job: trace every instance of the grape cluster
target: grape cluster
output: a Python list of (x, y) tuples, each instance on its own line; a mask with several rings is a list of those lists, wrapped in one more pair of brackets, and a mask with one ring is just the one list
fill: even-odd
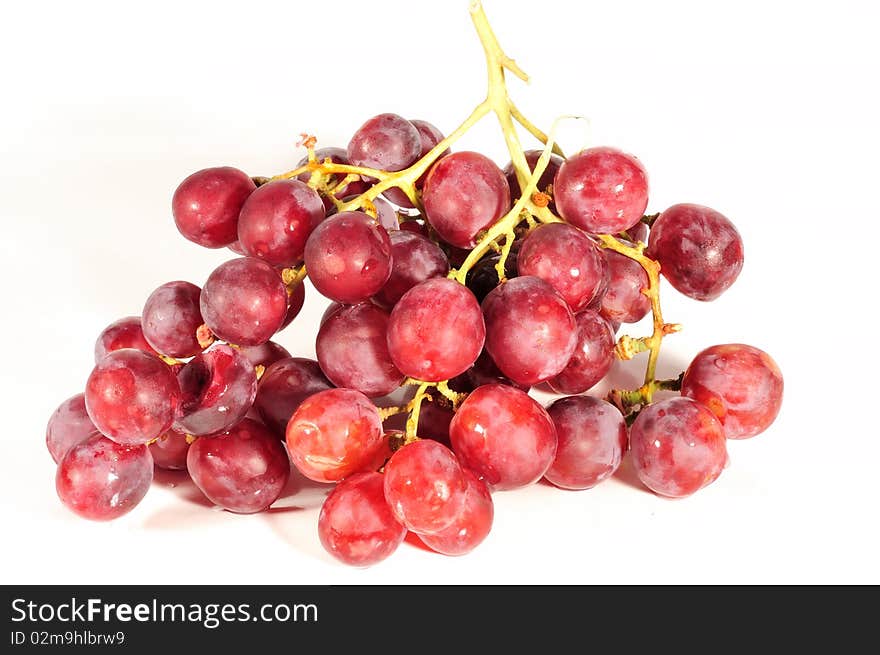
[[(320, 148), (307, 136), (308, 155), (295, 170), (272, 178), (253, 177), (232, 167), (208, 168), (186, 177), (172, 196), (172, 214), (182, 236), (203, 247), (231, 249), (238, 256), (217, 266), (201, 287), (186, 281), (165, 282), (147, 298), (141, 316), (121, 318), (99, 334), (85, 391), (63, 402), (49, 420), (45, 442), (57, 465), (57, 494), (67, 507), (86, 519), (113, 520), (134, 508), (150, 488), (154, 467), (185, 470), (210, 501), (235, 514), (264, 511), (278, 499), (294, 467), (309, 480), (335, 484), (319, 512), (318, 535), (327, 551), (348, 565), (367, 566), (388, 558), (410, 531), (439, 554), (460, 555), (473, 550), (488, 535), (493, 519), (492, 492), (521, 488), (544, 479), (562, 489), (587, 490), (612, 476), (628, 453), (643, 485), (664, 497), (686, 497), (717, 479), (727, 462), (726, 440), (754, 437), (771, 425), (780, 408), (784, 384), (778, 367), (766, 352), (744, 344), (715, 345), (699, 353), (678, 380), (654, 379), (660, 339), (680, 327), (661, 320), (658, 291), (659, 273), (680, 293), (700, 301), (714, 300), (735, 281), (743, 265), (743, 241), (733, 224), (718, 211), (695, 204), (680, 204), (648, 216), (648, 175), (639, 159), (611, 147), (591, 147), (566, 158), (554, 152), (552, 139), (530, 126), (545, 148), (523, 151), (512, 137), (511, 162), (503, 169), (482, 153), (450, 150), (461, 128), (447, 138), (432, 124), (387, 113), (368, 119), (344, 148)], [(293, 322), (304, 305), (304, 276), (330, 303), (316, 337), (316, 360), (293, 357), (272, 338)], [(613, 390), (606, 400), (585, 394), (606, 377), (616, 360), (648, 351), (646, 383), (636, 390)], [(501, 75), (489, 79), (496, 90), (513, 63), (502, 56), (476, 4), (478, 31)], [(649, 337), (616, 336), (623, 324), (634, 323), (652, 312), (655, 332)], [(545, 408), (528, 393), (536, 385), (564, 396)], [(402, 388), (411, 391), (400, 406), (376, 401)], [(678, 395), (654, 401), (658, 391), (679, 391)]]

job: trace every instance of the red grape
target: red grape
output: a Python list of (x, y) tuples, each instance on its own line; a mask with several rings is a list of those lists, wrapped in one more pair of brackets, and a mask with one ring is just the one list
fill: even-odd
[(434, 551), (451, 556), (463, 555), (471, 551), (484, 541), (490, 532), (494, 516), (494, 506), (488, 486), (468, 469), (463, 469), (464, 475), (467, 481), (467, 489), (463, 508), (448, 527), (436, 533), (419, 535), (420, 539)]
[(438, 161), (431, 169), (425, 181), (422, 198), (427, 219), (443, 240), (455, 246), (468, 249), (474, 246), (476, 234), (494, 223), (510, 209), (510, 191), (503, 173), (493, 161), (478, 153), (465, 151), (454, 153)]
[(169, 429), (177, 413), (181, 398), (180, 387), (172, 369), (157, 357), (135, 349), (124, 349), (111, 352), (97, 364), (90, 375), (86, 384), (85, 401), (89, 416), (101, 433), (120, 444), (127, 445), (144, 444), (158, 437)]
[(327, 380), (316, 361), (303, 358), (287, 358), (281, 359), (267, 367), (259, 382), (256, 399), (254, 404), (260, 416), (267, 426), (283, 436), (292, 415), (304, 400), (318, 392), (333, 388), (332, 384)]
[(230, 167), (215, 167), (201, 170), (192, 174), (181, 183), (175, 192), (172, 201), (172, 210), (176, 225), (181, 234), (189, 240), (208, 248), (218, 248), (233, 244), (238, 238), (237, 229), (239, 214), (243, 205), (256, 186), (252, 179), (240, 170)]
[(781, 407), (784, 385), (781, 371), (773, 359), (765, 352), (757, 348), (742, 344), (726, 344), (713, 346), (702, 351), (694, 359), (686, 371), (682, 380), (681, 393), (705, 406), (716, 415), (722, 424), (727, 438), (740, 439), (752, 437), (762, 432), (774, 421)]
[(488, 294), (482, 304), (486, 325), (486, 349), (504, 375), (519, 384), (533, 385), (559, 374), (565, 367), (574, 352), (578, 337), (574, 315), (562, 297), (547, 283), (537, 277), (525, 276), (509, 280)]
[(707, 207), (693, 204), (677, 204), (664, 211), (653, 224), (647, 253), (660, 263), (662, 273), (677, 290), (687, 296), (698, 300), (707, 301), (715, 299), (734, 283), (742, 268), (744, 259), (743, 242), (734, 225), (720, 213)]
[(555, 401), (547, 410), (556, 428), (558, 439), (558, 447), (554, 461), (545, 474), (545, 478), (556, 486), (566, 489), (589, 489), (608, 478), (617, 470), (626, 451), (628, 436), (624, 418), (618, 409), (606, 401), (584, 395), (567, 397)]
[(357, 211), (339, 213), (328, 218), (315, 229), (307, 242), (305, 250), (305, 261), (309, 276), (316, 289), (326, 297), (339, 302), (351, 304), (365, 300), (379, 291), (389, 278), (391, 271), (391, 245), (388, 233), (367, 214)]
[(390, 393), (403, 382), (404, 376), (395, 366), (388, 352), (387, 333), (389, 316), (386, 311), (368, 301), (356, 305), (343, 307), (327, 319), (320, 328), (316, 341), (317, 359), (325, 375), (336, 386), (354, 389), (370, 397), (379, 397)]
[[(437, 127), (426, 121), (416, 119), (409, 122), (417, 129), (420, 139), (420, 151), (419, 158), (423, 157), (445, 138)], [(402, 190), (396, 187), (392, 187), (383, 192), (383, 195), (400, 207), (411, 209), (413, 206), (410, 200)], [(426, 172), (417, 180), (415, 185), (417, 189), (421, 189), (428, 172)], [(438, 158), (442, 158), (450, 153), (448, 147)]]
[(562, 223), (552, 223), (539, 226), (524, 239), (517, 258), (518, 273), (523, 276), (535, 276), (550, 284), (565, 300), (574, 312), (587, 306), (607, 284), (608, 266), (605, 256), (596, 244), (584, 233), (573, 226)]
[(158, 354), (145, 339), (141, 323), (141, 317), (132, 316), (120, 319), (111, 324), (100, 333), (95, 345), (95, 362), (97, 363), (110, 352), (127, 348), (134, 348), (154, 355)]
[(184, 281), (176, 281), (164, 284), (156, 289), (147, 299), (141, 318), (143, 334), (148, 343), (158, 352), (173, 358), (186, 358), (194, 356), (202, 350), (196, 335), (197, 330), (204, 322), (201, 315), (199, 302), (201, 289), (195, 285)]
[(419, 234), (403, 230), (390, 233), (392, 264), (390, 277), (374, 299), (380, 304), (388, 308), (393, 307), (403, 294), (418, 284), (432, 278), (445, 277), (449, 271), (449, 262), (440, 248), (428, 238)]
[(88, 415), (86, 410), (84, 394), (80, 393), (64, 401), (53, 413), (48, 422), (46, 432), (46, 445), (54, 461), (58, 464), (69, 449), (75, 445), (98, 433), (98, 430)]
[(651, 310), (651, 301), (642, 291), (649, 288), (649, 279), (643, 267), (637, 261), (611, 250), (605, 252), (609, 268), (609, 281), (607, 289), (600, 302), (600, 314), (609, 321), (621, 323), (636, 323)]
[(389, 352), (394, 363), (403, 374), (422, 381), (438, 381), (450, 379), (462, 373), (475, 362), (482, 349), (485, 337), (485, 326), (480, 307), (472, 293), (464, 286), (449, 278), (434, 278), (426, 281), (410, 289), (397, 303), (391, 313), (387, 334)]
[(149, 444), (149, 449), (156, 467), (168, 470), (186, 470), (186, 459), (190, 444), (187, 435), (172, 429)]
[(450, 526), (465, 506), (467, 479), (455, 455), (448, 448), (433, 440), (419, 440), (403, 446), (393, 454), (384, 469), (384, 487), (385, 497), (397, 519), (412, 531), (423, 534), (438, 532)]
[(303, 475), (318, 482), (336, 482), (355, 472), (378, 468), (385, 443), (383, 436), (381, 419), (376, 408), (364, 394), (350, 389), (329, 389), (310, 396), (301, 403), (292, 416), (286, 430), (286, 440), (292, 461)]
[(287, 483), (290, 473), (290, 464), (287, 454), (278, 439), (263, 425), (250, 419), (244, 419), (227, 433), (213, 438), (199, 438), (190, 447), (187, 456), (187, 469), (194, 482), (210, 501), (230, 511), (245, 514), (258, 512), (267, 509), (279, 496)]
[(645, 485), (657, 494), (670, 497), (684, 497), (692, 494), (715, 480), (721, 473), (727, 461), (726, 443), (723, 427), (714, 414), (704, 406), (689, 398), (675, 397), (652, 404), (641, 411), (632, 425), (630, 432), (630, 444), (635, 468), (639, 478)]
[(255, 346), (251, 346), (241, 347), (239, 350), (251, 363), (255, 367), (261, 365), (268, 368), (272, 364), (279, 360), (286, 359), (291, 357), (290, 353), (281, 345), (273, 341), (269, 341), (265, 343)]
[(357, 566), (369, 566), (384, 560), (394, 552), (403, 541), (407, 530), (395, 517), (384, 497), (384, 476), (376, 472), (360, 472), (344, 479), (332, 490), (323, 503), (318, 521), (318, 531), (320, 540), (327, 552), (346, 564)]
[(252, 193), (242, 208), (238, 226), (238, 237), (242, 247), (248, 255), (260, 258), (277, 267), (288, 267), (301, 263), (306, 242), (313, 229), (324, 219), (325, 211), (323, 203), (317, 192), (299, 180), (278, 180), (264, 185)]
[(149, 489), (153, 476), (153, 462), (146, 445), (126, 446), (115, 442), (101, 435), (95, 435), (72, 447), (60, 462), (56, 475), (56, 491), (63, 504), (79, 516), (92, 520), (111, 520), (126, 514), (141, 501)]
[(561, 373), (547, 381), (551, 388), (558, 393), (567, 394), (577, 394), (585, 392), (601, 381), (610, 370), (614, 360), (615, 335), (611, 325), (595, 311), (586, 309), (574, 315), (577, 326), (577, 343), (574, 353)]
[(450, 435), (454, 451), (464, 466), (470, 468), (481, 477), (495, 490), (513, 489), (534, 483), (542, 477), (553, 461), (557, 446), (556, 428), (546, 410), (526, 393), (516, 388), (499, 384), (490, 384), (476, 388), (460, 406), (450, 425)]
[(614, 234), (627, 230), (636, 224), (644, 214), (648, 200), (648, 181), (646, 172), (640, 162), (634, 157), (611, 147), (597, 147), (582, 151), (565, 161), (558, 171), (554, 183), (554, 200), (561, 217), (572, 224), (594, 234), (605, 233)]
[(389, 171), (399, 171), (405, 169), (417, 160), (421, 151), (421, 139), (417, 128), (410, 122), (398, 115), (390, 113), (384, 113), (371, 118), (356, 131), (348, 145), (347, 154), (353, 165)]
[(175, 423), (175, 428), (184, 433), (198, 436), (213, 435), (228, 430), (245, 416), (253, 404), (256, 395), (257, 381), (253, 364), (240, 350), (221, 344), (217, 344), (195, 357), (183, 367), (178, 376), (182, 397), (179, 416)]
[(288, 309), (288, 297), (287, 290), (278, 272), (267, 263), (257, 258), (248, 257), (227, 261), (212, 272), (202, 290), (200, 301), (201, 312), (207, 326), (220, 339), (242, 346), (258, 345), (266, 342), (280, 329)]

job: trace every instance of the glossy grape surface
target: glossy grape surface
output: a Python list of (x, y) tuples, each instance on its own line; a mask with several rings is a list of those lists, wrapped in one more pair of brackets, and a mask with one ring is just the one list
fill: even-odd
[(172, 211), (176, 225), (181, 234), (189, 240), (208, 248), (218, 248), (231, 245), (238, 239), (238, 220), (241, 209), (246, 200), (256, 188), (254, 181), (240, 170), (230, 167), (215, 167), (198, 171), (187, 177), (175, 191), (172, 201)]
[(254, 404), (265, 424), (283, 437), (290, 419), (294, 412), (305, 399), (321, 391), (333, 388), (333, 386), (323, 373), (317, 361), (304, 358), (285, 358), (275, 362), (268, 367), (259, 381), (256, 399)]
[(142, 313), (141, 322), (144, 337), (154, 350), (166, 356), (176, 358), (187, 358), (201, 352), (202, 348), (199, 344), (196, 334), (203, 321), (200, 310), (200, 299), (201, 289), (196, 285), (183, 281), (165, 283), (151, 293), (146, 302)]
[(168, 470), (186, 470), (186, 459), (190, 444), (185, 434), (171, 429), (148, 446), (155, 465), (160, 468)]
[(389, 171), (398, 171), (408, 167), (419, 157), (421, 150), (421, 138), (417, 129), (413, 124), (396, 114), (384, 113), (369, 119), (355, 132), (347, 147), (347, 155), (353, 165)]
[(704, 406), (688, 398), (676, 397), (654, 403), (641, 411), (631, 427), (630, 434), (630, 444), (634, 467), (642, 483), (657, 494), (670, 497), (684, 497), (692, 494), (717, 479), (727, 462), (726, 441), (723, 427), (716, 417)]
[(423, 235), (403, 230), (397, 230), (389, 234), (391, 246), (392, 264), (390, 277), (373, 299), (381, 305), (388, 308), (392, 308), (404, 294), (418, 284), (432, 278), (445, 277), (449, 271), (449, 263), (444, 253), (435, 243)]
[(613, 251), (606, 251), (605, 255), (609, 266), (609, 279), (608, 286), (599, 304), (600, 308), (600, 314), (609, 321), (620, 323), (636, 323), (647, 314), (651, 308), (650, 300), (641, 290), (649, 288), (649, 279), (643, 267), (636, 261)]
[(683, 377), (681, 393), (707, 407), (721, 421), (727, 438), (736, 439), (750, 438), (766, 430), (778, 415), (782, 402), (784, 387), (783, 376), (776, 362), (765, 352), (757, 348), (742, 344), (725, 344), (710, 347), (699, 353), (690, 364)]
[(62, 402), (49, 419), (46, 431), (46, 445), (55, 463), (59, 463), (70, 448), (75, 445), (98, 433), (98, 430), (88, 415), (86, 410), (84, 394), (80, 393)]
[(675, 289), (687, 296), (702, 301), (714, 300), (735, 282), (742, 268), (744, 260), (743, 242), (735, 226), (722, 214), (707, 207), (693, 204), (677, 204), (664, 211), (653, 223), (647, 253), (661, 264), (661, 272)]
[(145, 339), (141, 323), (141, 316), (132, 316), (120, 319), (106, 327), (99, 335), (96, 341), (94, 352), (95, 356), (95, 362), (97, 363), (110, 352), (127, 348), (134, 348), (154, 355), (158, 354)]
[(463, 555), (471, 551), (484, 541), (490, 532), (494, 517), (494, 506), (488, 486), (467, 468), (463, 470), (467, 483), (467, 489), (463, 508), (448, 527), (436, 533), (419, 535), (420, 539), (429, 547), (436, 552), (452, 556)]
[(563, 370), (556, 376), (547, 381), (550, 387), (559, 394), (580, 394), (590, 389), (603, 379), (610, 370), (614, 361), (615, 335), (611, 325), (594, 310), (585, 309), (575, 315), (577, 330), (577, 344), (573, 354)]

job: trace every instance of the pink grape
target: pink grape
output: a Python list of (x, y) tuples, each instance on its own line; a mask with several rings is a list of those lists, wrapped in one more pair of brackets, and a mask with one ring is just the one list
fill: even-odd
[(283, 358), (269, 365), (259, 381), (256, 399), (254, 405), (265, 424), (283, 437), (289, 421), (294, 412), (305, 399), (321, 391), (333, 388), (332, 384), (325, 377), (317, 361), (304, 358)]
[(265, 184), (252, 193), (242, 208), (238, 224), (238, 238), (242, 247), (248, 255), (262, 259), (277, 267), (291, 267), (302, 261), (306, 241), (313, 230), (325, 217), (324, 204), (316, 191), (299, 180), (286, 180), (282, 179)]
[(608, 374), (614, 361), (615, 334), (610, 324), (595, 311), (586, 309), (574, 315), (577, 326), (577, 343), (574, 353), (562, 371), (547, 382), (556, 393), (568, 394), (577, 394), (585, 392), (597, 384)]
[(99, 521), (115, 519), (129, 512), (143, 499), (150, 487), (153, 476), (153, 462), (146, 445), (128, 446), (117, 443), (101, 435), (95, 435), (74, 446), (65, 454), (58, 467), (56, 475), (56, 491), (63, 504), (69, 509), (83, 518)]
[(154, 462), (157, 467), (168, 470), (186, 470), (186, 459), (190, 445), (187, 435), (172, 429), (167, 432), (148, 446)]
[(389, 353), (395, 365), (405, 375), (421, 381), (438, 381), (450, 379), (466, 371), (476, 360), (482, 349), (485, 337), (485, 326), (480, 307), (472, 293), (464, 286), (453, 280), (445, 278), (436, 278), (425, 281), (406, 292), (391, 311), (387, 336)]
[(636, 261), (614, 251), (605, 252), (609, 267), (609, 281), (607, 289), (600, 302), (600, 312), (603, 317), (610, 321), (621, 323), (636, 323), (647, 314), (651, 308), (650, 300), (641, 290), (649, 288), (649, 279), (643, 267)]
[(381, 419), (377, 409), (363, 393), (349, 389), (329, 389), (310, 396), (301, 403), (292, 416), (286, 430), (286, 440), (292, 461), (303, 475), (318, 482), (336, 482), (355, 472), (379, 468), (384, 445)]
[(98, 430), (88, 415), (85, 404), (84, 394), (80, 393), (64, 401), (53, 413), (48, 422), (46, 432), (46, 445), (55, 463), (59, 463), (69, 449), (75, 445), (98, 433)]
[(707, 407), (722, 423), (726, 437), (732, 439), (750, 438), (766, 430), (778, 415), (782, 402), (784, 386), (782, 373), (774, 360), (765, 352), (757, 348), (742, 344), (726, 344), (713, 346), (704, 350), (697, 355), (686, 370), (682, 382), (681, 393)]
[(325, 375), (336, 386), (354, 389), (370, 397), (380, 397), (390, 393), (403, 382), (404, 376), (396, 367), (389, 354), (387, 336), (389, 313), (368, 301), (359, 304), (340, 308), (321, 325), (316, 340), (317, 359)]
[(449, 271), (449, 263), (445, 255), (439, 247), (429, 239), (419, 234), (403, 230), (390, 233), (392, 264), (390, 277), (379, 292), (375, 295), (374, 300), (384, 307), (392, 308), (405, 293), (418, 284), (432, 278), (445, 277)]
[(103, 358), (94, 368), (87, 381), (85, 395), (86, 407), (90, 418), (102, 434), (123, 445), (135, 445), (144, 444), (158, 437), (169, 429), (177, 413), (181, 398), (181, 391), (177, 380), (171, 368), (158, 358), (142, 351), (129, 348), (112, 352)]
[(265, 261), (251, 257), (228, 260), (212, 272), (202, 290), (200, 305), (202, 315), (208, 328), (222, 340), (242, 346), (258, 345), (267, 342), (280, 328), (288, 311), (288, 297), (287, 290), (278, 272)]
[(339, 213), (328, 218), (315, 229), (307, 242), (305, 250), (305, 261), (309, 276), (316, 289), (324, 296), (342, 303), (353, 304), (367, 299), (382, 288), (390, 276), (392, 263), (391, 244), (387, 232), (368, 215), (362, 212), (353, 211)]
[(476, 234), (494, 223), (510, 209), (510, 191), (503, 173), (493, 161), (478, 153), (465, 151), (451, 154), (438, 161), (431, 169), (425, 181), (422, 197), (426, 218), (444, 241), (460, 248), (474, 247)]
[(632, 425), (630, 432), (630, 445), (635, 469), (642, 483), (657, 494), (670, 497), (684, 497), (692, 494), (714, 481), (721, 473), (727, 461), (726, 442), (723, 427), (714, 414), (704, 406), (689, 398), (676, 397), (653, 403), (641, 411)]
[(520, 275), (538, 277), (551, 285), (565, 300), (574, 312), (587, 306), (608, 283), (608, 266), (606, 258), (597, 245), (584, 233), (573, 226), (562, 223), (552, 223), (539, 226), (524, 239), (517, 258), (517, 266)]
[(126, 348), (134, 348), (154, 355), (158, 354), (147, 341), (144, 336), (141, 323), (141, 316), (132, 316), (120, 319), (106, 327), (97, 338), (94, 351), (96, 364), (109, 353)]
[(582, 395), (563, 398), (554, 402), (547, 410), (556, 428), (558, 439), (558, 446), (554, 460), (544, 477), (556, 486), (566, 489), (588, 489), (612, 476), (619, 466), (627, 447), (628, 437), (625, 421), (619, 410), (608, 402), (590, 396)]
[(196, 335), (197, 330), (204, 322), (201, 315), (199, 302), (201, 289), (195, 285), (184, 281), (177, 281), (163, 284), (150, 294), (142, 312), (141, 323), (144, 337), (153, 349), (169, 357), (178, 358), (186, 358), (194, 356), (202, 350)]
[(566, 160), (560, 168), (554, 182), (554, 201), (561, 217), (571, 224), (594, 234), (615, 234), (629, 229), (641, 219), (647, 206), (648, 198), (648, 179), (644, 168), (635, 157), (609, 147), (597, 147), (584, 150)]
[(239, 214), (245, 201), (256, 188), (254, 181), (240, 170), (230, 167), (218, 167), (200, 170), (186, 178), (177, 188), (172, 199), (172, 211), (177, 228), (186, 239), (208, 248), (218, 248), (232, 244), (238, 239), (237, 230)]
[(225, 434), (211, 438), (199, 438), (190, 446), (187, 456), (187, 470), (195, 483), (208, 499), (217, 505), (235, 513), (248, 514), (265, 510), (278, 498), (287, 483), (290, 473), (290, 464), (287, 454), (278, 439), (263, 425), (250, 419), (244, 419)]
[(436, 533), (419, 535), (420, 539), (429, 547), (436, 552), (451, 556), (463, 555), (471, 551), (484, 541), (490, 532), (494, 517), (494, 506), (488, 486), (468, 469), (463, 469), (464, 475), (467, 481), (467, 489), (463, 508), (448, 527)]
[(199, 436), (212, 435), (227, 431), (247, 414), (253, 404), (257, 389), (257, 381), (254, 368), (249, 359), (239, 350), (223, 344), (218, 344), (195, 357), (183, 367), (178, 376), (182, 397), (179, 416), (175, 423), (175, 428), (184, 433)]
[(450, 435), (453, 448), (464, 466), (471, 469), (495, 490), (513, 489), (529, 485), (539, 480), (553, 462), (557, 447), (556, 429), (546, 410), (526, 393), (516, 388), (499, 384), (490, 384), (476, 388), (460, 406), (450, 425)]
[(534, 385), (557, 375), (565, 368), (577, 345), (577, 332), (575, 318), (564, 299), (547, 283), (537, 277), (523, 276), (509, 280), (488, 294), (482, 304), (486, 325), (486, 349), (504, 375), (515, 382), (525, 385)]
[(376, 472), (361, 472), (352, 475), (343, 480), (332, 490), (323, 503), (318, 521), (318, 532), (320, 540), (326, 551), (345, 564), (364, 567), (373, 565), (389, 557), (399, 546), (405, 537), (407, 530), (394, 516), (384, 497), (384, 476)]
[(393, 454), (384, 469), (384, 487), (385, 497), (397, 519), (410, 530), (421, 534), (436, 533), (450, 526), (466, 505), (467, 479), (455, 455), (447, 448), (434, 440), (419, 440), (403, 446)]
[(735, 282), (742, 268), (744, 257), (742, 240), (735, 226), (725, 216), (707, 207), (693, 204), (677, 204), (664, 211), (653, 224), (647, 253), (660, 263), (662, 273), (675, 289), (687, 296), (702, 301), (714, 300)]

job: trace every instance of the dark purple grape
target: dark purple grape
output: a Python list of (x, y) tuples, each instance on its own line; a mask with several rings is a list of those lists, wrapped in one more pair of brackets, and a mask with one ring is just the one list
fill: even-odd
[(150, 453), (145, 445), (127, 446), (119, 444), (101, 435), (95, 435), (72, 447), (60, 462), (56, 475), (56, 491), (62, 502), (72, 511), (83, 518), (100, 521), (118, 518), (133, 509), (143, 498), (151, 485), (154, 467)]
[(218, 248), (233, 244), (238, 238), (238, 221), (241, 208), (256, 186), (252, 179), (240, 170), (230, 167), (215, 167), (201, 170), (187, 177), (175, 191), (172, 201), (172, 210), (177, 227), (183, 236), (192, 241), (207, 248)]
[(204, 323), (200, 310), (200, 300), (201, 288), (184, 280), (164, 284), (156, 289), (147, 299), (141, 318), (141, 323), (145, 339), (158, 352), (169, 357), (178, 358), (189, 358), (202, 351), (196, 334), (199, 327)]
[(303, 358), (289, 358), (279, 360), (268, 367), (260, 379), (254, 404), (260, 416), (269, 428), (283, 436), (289, 421), (294, 412), (304, 400), (318, 392), (333, 388), (332, 384), (327, 380), (316, 361)]
[(390, 113), (384, 113), (371, 118), (357, 130), (348, 145), (347, 156), (353, 165), (388, 171), (399, 171), (405, 169), (418, 159), (421, 149), (421, 139), (417, 128), (410, 122), (398, 115)]
[(389, 316), (386, 311), (368, 301), (355, 305), (341, 308), (325, 321), (320, 328), (316, 341), (317, 358), (324, 373), (334, 385), (357, 390), (369, 397), (375, 398), (389, 394), (403, 382), (404, 376), (396, 367), (389, 354), (387, 339)]
[(299, 283), (290, 290), (288, 296), (288, 308), (286, 314), (279, 331), (285, 329), (299, 314), (304, 306), (305, 298), (305, 284)]
[(277, 267), (289, 267), (299, 264), (302, 260), (306, 242), (313, 229), (325, 218), (325, 208), (317, 192), (299, 180), (278, 180), (264, 185), (252, 193), (242, 208), (238, 226), (238, 238), (242, 247), (248, 255), (262, 259)]
[(144, 337), (140, 316), (132, 316), (120, 319), (111, 324), (103, 330), (97, 338), (94, 351), (95, 355), (95, 362), (97, 363), (110, 352), (127, 348), (132, 348), (146, 352), (153, 355), (158, 355)]
[(511, 380), (524, 385), (533, 385), (553, 377), (562, 371), (570, 359), (577, 344), (577, 334), (575, 318), (565, 301), (549, 284), (536, 277), (526, 276), (509, 280), (488, 294), (482, 304), (486, 325), (486, 349), (502, 373)]
[(276, 269), (260, 259), (249, 257), (227, 261), (212, 272), (202, 290), (200, 301), (201, 313), (209, 329), (222, 340), (242, 346), (258, 345), (267, 341), (280, 329), (288, 310), (288, 293), (285, 285)]
[(228, 430), (245, 416), (253, 404), (256, 395), (257, 383), (254, 367), (246, 356), (237, 349), (224, 344), (216, 344), (187, 363), (178, 375), (182, 398), (180, 414), (175, 423), (175, 428), (184, 433), (199, 436), (217, 434)]
[(582, 151), (566, 160), (558, 171), (554, 183), (554, 201), (561, 217), (571, 224), (594, 234), (614, 234), (627, 230), (637, 223), (643, 215), (648, 201), (648, 181), (646, 172), (637, 158), (610, 147), (597, 147)]
[(707, 207), (693, 204), (677, 204), (664, 211), (653, 224), (647, 253), (661, 264), (661, 272), (678, 291), (689, 297), (703, 301), (714, 300), (733, 284), (742, 269), (744, 259), (743, 242), (734, 225), (720, 213)]
[(609, 321), (621, 323), (636, 323), (652, 309), (650, 300), (642, 291), (649, 288), (649, 279), (643, 267), (637, 261), (616, 252), (608, 250), (605, 253), (609, 269), (609, 280), (607, 289), (600, 302), (600, 314)]
[(559, 292), (574, 312), (586, 307), (607, 285), (609, 275), (606, 257), (595, 243), (581, 230), (563, 223), (552, 223), (539, 226), (524, 239), (517, 258), (517, 266), (520, 275), (541, 278)]
[(69, 449), (75, 445), (98, 433), (98, 430), (88, 415), (85, 404), (84, 394), (80, 393), (64, 401), (53, 413), (48, 422), (46, 432), (46, 445), (54, 461), (58, 464)]
[(305, 260), (310, 279), (317, 290), (326, 297), (343, 303), (352, 304), (368, 299), (382, 288), (390, 276), (392, 260), (390, 239), (387, 232), (365, 213), (355, 211), (337, 214), (325, 220), (313, 232), (306, 245)]
[(391, 245), (392, 267), (389, 279), (373, 299), (387, 308), (392, 308), (404, 294), (418, 284), (432, 278), (445, 277), (449, 271), (449, 262), (440, 248), (428, 238), (413, 232), (399, 230), (389, 234)]
[(589, 489), (608, 478), (617, 470), (626, 451), (628, 436), (624, 418), (618, 409), (606, 401), (585, 395), (562, 398), (553, 403), (547, 410), (553, 421), (557, 431), (558, 445), (554, 460), (544, 477), (556, 486), (566, 489)]
[(478, 153), (465, 151), (454, 153), (438, 161), (431, 169), (424, 183), (423, 200), (426, 218), (444, 241), (459, 248), (470, 248), (474, 247), (476, 234), (492, 225), (510, 209), (510, 191), (503, 173), (493, 161)]
[(589, 390), (605, 377), (610, 370), (614, 360), (615, 335), (610, 324), (595, 311), (586, 309), (574, 315), (577, 326), (577, 343), (574, 353), (565, 367), (558, 375), (547, 381), (550, 387), (559, 394), (578, 394)]
[[(478, 301), (482, 302), (488, 294), (500, 284), (496, 267), (500, 259), (500, 254), (491, 254), (482, 258), (468, 273), (466, 277), (466, 283), (468, 287), (474, 294)], [(522, 242), (515, 242), (505, 262), (505, 278), (510, 279), (518, 276), (518, 245)]]
[(244, 419), (227, 433), (213, 438), (199, 438), (191, 445), (187, 457), (187, 469), (194, 482), (210, 501), (230, 511), (245, 514), (264, 511), (278, 498), (287, 483), (290, 473), (290, 464), (287, 454), (279, 440), (263, 425), (250, 419)]
[(498, 368), (494, 361), (486, 350), (484, 349), (472, 367), (467, 370), (465, 374), (469, 388), (468, 391), (486, 384), (504, 384), (518, 388), (526, 392), (530, 389), (530, 385), (523, 385), (515, 382), (506, 377)]
[(130, 348), (115, 351), (104, 357), (94, 368), (87, 381), (85, 393), (85, 402), (89, 416), (101, 433), (120, 444), (127, 445), (144, 444), (158, 437), (169, 429), (177, 413), (181, 399), (180, 387), (172, 369), (158, 358), (145, 352)]

